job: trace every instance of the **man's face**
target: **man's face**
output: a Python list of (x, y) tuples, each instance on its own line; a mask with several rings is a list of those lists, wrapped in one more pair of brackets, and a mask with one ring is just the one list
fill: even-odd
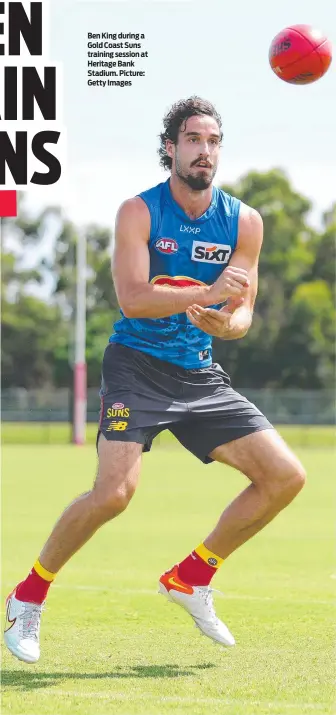
[(193, 190), (198, 191), (204, 190), (210, 186), (216, 173), (219, 159), (220, 145), (220, 131), (217, 123), (215, 119), (206, 115), (196, 115), (189, 118), (183, 123), (178, 135), (178, 140), (176, 144), (168, 143), (167, 150), (173, 161), (172, 171)]

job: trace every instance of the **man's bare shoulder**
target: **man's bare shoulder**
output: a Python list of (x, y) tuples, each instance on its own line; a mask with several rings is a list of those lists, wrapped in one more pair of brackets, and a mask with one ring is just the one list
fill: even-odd
[(251, 242), (256, 247), (261, 247), (263, 240), (263, 220), (261, 214), (255, 209), (244, 203), (241, 203), (238, 228), (238, 243), (242, 245)]
[(148, 208), (146, 204), (140, 196), (136, 196), (127, 199), (122, 202), (118, 209), (117, 214), (117, 220), (124, 219), (134, 220), (134, 219), (146, 221), (149, 217), (149, 212)]
[(245, 231), (249, 231), (253, 232), (258, 229), (259, 231), (263, 229), (263, 220), (261, 214), (257, 210), (250, 206), (242, 202), (241, 203), (239, 218), (239, 229), (241, 228)]

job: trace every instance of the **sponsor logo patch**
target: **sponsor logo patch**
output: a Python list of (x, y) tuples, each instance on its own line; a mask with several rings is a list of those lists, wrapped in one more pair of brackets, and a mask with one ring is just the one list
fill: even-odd
[(209, 349), (205, 349), (207, 350), (200, 351), (199, 354), (199, 360), (202, 361), (206, 360), (210, 357), (210, 353)]
[(117, 402), (112, 405), (113, 410), (114, 409), (123, 409), (125, 407), (124, 403), (118, 402)]
[(128, 423), (127, 421), (122, 421), (112, 420), (106, 429), (107, 432), (112, 431), (123, 431), (127, 429)]
[(198, 234), (202, 231), (201, 230), (199, 227), (194, 226), (180, 225), (180, 232), (186, 232), (188, 233), (197, 235)]
[(177, 252), (178, 250), (178, 244), (174, 239), (170, 238), (163, 238), (163, 237), (158, 239), (155, 243), (155, 248), (160, 252), (166, 254), (173, 254)]
[(217, 559), (216, 559), (212, 557), (208, 559), (208, 561), (209, 565), (214, 566), (216, 566), (218, 563)]
[(205, 263), (224, 264), (228, 263), (232, 252), (231, 246), (224, 244), (212, 244), (208, 242), (203, 242), (194, 240), (192, 247), (192, 255), (191, 257), (193, 261), (197, 261)]

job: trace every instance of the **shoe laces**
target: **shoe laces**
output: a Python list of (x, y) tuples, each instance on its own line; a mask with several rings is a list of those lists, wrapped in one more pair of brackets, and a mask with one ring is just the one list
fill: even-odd
[(222, 592), (216, 589), (211, 588), (208, 586), (198, 586), (199, 594), (203, 601), (209, 616), (209, 620), (215, 624), (219, 623), (219, 620), (216, 615), (213, 602), (213, 592), (219, 593), (223, 596)]
[(21, 632), (23, 639), (26, 639), (38, 641), (40, 628), (40, 622), (42, 610), (44, 610), (43, 604), (41, 605), (30, 603), (25, 603), (24, 610), (20, 618)]

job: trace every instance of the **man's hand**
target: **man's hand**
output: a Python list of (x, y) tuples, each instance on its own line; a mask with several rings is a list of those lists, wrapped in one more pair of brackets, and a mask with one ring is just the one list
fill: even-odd
[(193, 325), (209, 335), (222, 339), (230, 340), (239, 338), (244, 336), (251, 324), (252, 316), (249, 310), (243, 306), (244, 299), (239, 297), (228, 299), (228, 304), (220, 310), (208, 308), (204, 308), (196, 304), (189, 307), (186, 312), (188, 318)]
[(232, 265), (228, 265), (221, 274), (215, 283), (211, 287), (209, 296), (213, 302), (213, 304), (222, 303), (230, 297), (239, 297), (244, 295), (251, 284), (248, 277), (248, 271), (243, 268)]
[(200, 306), (198, 301), (191, 303), (185, 312), (191, 323), (207, 334), (226, 340), (232, 340), (244, 337), (248, 331), (251, 325), (258, 284), (258, 263), (263, 237), (263, 222), (259, 213), (242, 203), (239, 219), (239, 227), (237, 245), (229, 264), (216, 281), (210, 288), (209, 296), (212, 301), (209, 305), (217, 304), (226, 301), (226, 305), (220, 310)]
[(193, 325), (209, 335), (220, 338), (227, 332), (230, 322), (231, 314), (209, 308), (203, 308), (197, 305), (194, 305), (187, 309), (186, 313), (188, 318)]

